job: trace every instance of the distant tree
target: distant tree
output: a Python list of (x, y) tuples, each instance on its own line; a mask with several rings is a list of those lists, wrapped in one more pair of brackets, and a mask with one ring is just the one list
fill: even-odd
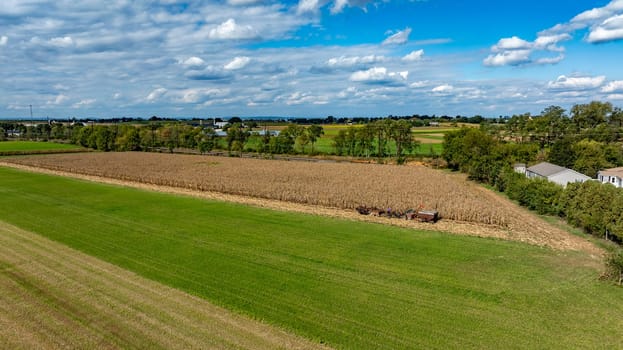
[(573, 150), (573, 146), (575, 142), (574, 138), (570, 136), (566, 136), (568, 137), (561, 138), (555, 141), (551, 147), (548, 157), (549, 162), (561, 166), (569, 168), (573, 167), (577, 158), (577, 156)]
[(357, 130), (356, 136), (358, 144), (358, 148), (363, 156), (370, 157), (371, 153), (373, 152), (375, 147), (374, 143), (375, 135), (375, 128), (372, 124), (368, 123), (362, 127)]
[(357, 129), (353, 126), (351, 126), (347, 128), (346, 133), (346, 151), (347, 155), (351, 156), (355, 156), (358, 155), (357, 152)]
[(324, 135), (324, 131), (322, 126), (314, 124), (309, 127), (308, 126), (307, 132), (309, 141), (311, 144), (311, 153), (314, 154), (314, 145), (319, 138), (323, 135)]
[(411, 132), (411, 125), (408, 121), (404, 120), (399, 120), (392, 123), (390, 131), (390, 137), (394, 140), (396, 147), (396, 157), (398, 162), (402, 162), (405, 151), (411, 153), (415, 146), (419, 144), (419, 142), (415, 141)]
[(612, 103), (607, 102), (594, 101), (588, 104), (579, 104), (573, 106), (571, 112), (573, 121), (578, 129), (593, 128), (599, 124), (605, 122), (613, 110)]
[(616, 142), (620, 137), (620, 133), (621, 129), (613, 126), (606, 123), (601, 123), (589, 129), (585, 129), (580, 132), (580, 137), (600, 142), (607, 143)]
[(611, 124), (620, 128), (623, 128), (623, 111), (620, 107), (615, 107), (610, 115), (609, 121)]
[(613, 166), (606, 160), (605, 146), (603, 143), (585, 139), (574, 144), (572, 147), (573, 152), (577, 155), (577, 157), (574, 163), (573, 169), (590, 177), (595, 178), (599, 170)]
[(112, 131), (108, 127), (104, 126), (96, 126), (93, 135), (95, 138), (95, 145), (97, 150), (105, 151), (109, 151), (114, 149), (114, 140)]
[(271, 148), (270, 146), (271, 138), (273, 138), (268, 130), (265, 129), (263, 134), (261, 138), (260, 148), (258, 150), (259, 152), (264, 153), (271, 153)]
[(164, 144), (172, 153), (175, 148), (179, 147), (180, 142), (179, 141), (179, 130), (178, 125), (174, 124), (168, 124), (162, 127), (160, 131), (160, 135), (163, 140)]
[(442, 155), (450, 168), (465, 172), (473, 179), (493, 184), (502, 168), (511, 161), (504, 156), (503, 150), (492, 136), (479, 129), (471, 128), (462, 128), (458, 130), (444, 134), (444, 148)]
[(335, 149), (336, 154), (340, 156), (344, 155), (347, 145), (346, 147), (347, 142), (346, 137), (347, 132), (343, 129), (340, 129), (335, 137), (334, 136), (333, 142), (333, 146)]
[(51, 133), (51, 138), (54, 139), (58, 140), (62, 140), (66, 139), (67, 135), (66, 134), (66, 128), (64, 124), (60, 123), (56, 123), (52, 126)]
[(290, 154), (294, 152), (295, 139), (292, 138), (291, 134), (282, 132), (276, 137), (270, 138), (270, 153), (275, 154)]
[(139, 129), (135, 127), (130, 125), (126, 125), (119, 128), (115, 141), (114, 149), (121, 151), (137, 151), (141, 149), (141, 140), (140, 133)]
[(584, 229), (587, 233), (599, 236), (603, 236), (608, 228), (608, 213), (616, 199), (616, 188), (608, 184), (604, 184), (593, 181), (587, 181), (583, 183), (572, 183), (568, 185), (561, 197), (561, 208), (569, 223)]
[[(237, 123), (230, 125), (226, 132), (227, 133), (226, 138), (227, 143), (228, 151), (240, 151), (244, 150), (244, 146), (250, 135), (250, 132), (243, 127), (241, 123)], [(233, 148), (235, 142), (236, 144), (236, 149)]]
[(386, 153), (387, 144), (389, 139), (393, 121), (388, 118), (376, 121), (373, 125), (375, 129), (375, 132), (377, 140), (377, 157), (384, 157)]
[(305, 153), (305, 149), (306, 147), (310, 142), (309, 134), (306, 132), (302, 132), (296, 139), (296, 144), (298, 144), (301, 149), (301, 153)]
[(127, 134), (127, 138), (126, 149), (130, 150), (131, 151), (139, 151), (141, 148), (141, 142), (139, 130), (135, 127), (131, 127), (128, 131)]

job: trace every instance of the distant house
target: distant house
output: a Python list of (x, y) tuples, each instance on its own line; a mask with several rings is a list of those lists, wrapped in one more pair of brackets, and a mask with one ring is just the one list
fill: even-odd
[(527, 167), (525, 163), (515, 163), (513, 167), (515, 172), (522, 174), (526, 174)]
[(598, 172), (597, 178), (600, 182), (605, 183), (609, 183), (613, 185), (618, 188), (623, 187), (623, 167), (607, 169)]
[(592, 179), (591, 178), (576, 171), (547, 162), (543, 162), (526, 169), (525, 175), (529, 178), (543, 178), (548, 180), (548, 181), (556, 183), (564, 187), (569, 183), (584, 182)]
[(264, 136), (267, 134), (270, 136), (279, 136), (280, 132), (279, 130), (260, 130), (258, 131), (254, 131), (253, 133), (258, 135), (259, 136)]

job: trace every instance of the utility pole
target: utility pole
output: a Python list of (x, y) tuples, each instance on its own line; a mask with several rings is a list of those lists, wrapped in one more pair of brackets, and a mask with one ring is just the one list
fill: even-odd
[(32, 104), (29, 105), (30, 109), (30, 118), (32, 121), (33, 117)]

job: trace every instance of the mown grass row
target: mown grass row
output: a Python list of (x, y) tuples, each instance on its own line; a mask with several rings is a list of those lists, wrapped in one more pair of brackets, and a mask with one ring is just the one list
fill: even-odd
[(432, 348), (615, 348), (621, 345), (623, 301), (620, 288), (597, 280), (599, 264), (584, 253), (555, 251), (511, 242), (455, 236), (260, 209), (244, 206), (134, 190), (0, 168), (0, 219), (40, 234), (149, 278), (198, 295), (218, 304), (339, 348), (363, 349)]

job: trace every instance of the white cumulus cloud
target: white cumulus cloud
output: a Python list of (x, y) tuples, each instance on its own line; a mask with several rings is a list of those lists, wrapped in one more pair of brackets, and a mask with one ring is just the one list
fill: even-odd
[(204, 103), (212, 98), (217, 97), (222, 97), (226, 95), (230, 91), (227, 89), (205, 88), (196, 88), (194, 89), (189, 89), (181, 92), (181, 101), (185, 103)]
[(454, 87), (454, 86), (448, 84), (444, 84), (435, 87), (430, 91), (432, 92), (439, 95), (447, 95), (452, 94), (455, 88)]
[(55, 100), (50, 100), (45, 104), (52, 105), (60, 105), (64, 103), (69, 100), (69, 97), (63, 94), (59, 94), (53, 99)]
[(591, 43), (596, 43), (605, 42), (623, 39), (623, 15), (619, 15), (608, 18), (600, 24), (592, 28), (586, 40)]
[(560, 54), (560, 55), (553, 57), (545, 57), (534, 60), (534, 63), (541, 65), (550, 64), (556, 64), (564, 60), (565, 56), (564, 54)]
[(261, 0), (227, 0), (227, 3), (234, 6), (243, 6), (252, 5), (261, 2)]
[(216, 27), (210, 30), (208, 35), (210, 39), (225, 40), (250, 39), (258, 37), (258, 33), (252, 26), (248, 25), (241, 25), (237, 24), (233, 18), (231, 18)]
[(492, 52), (502, 52), (508, 50), (522, 50), (529, 49), (533, 46), (531, 43), (516, 36), (509, 38), (504, 38), (500, 39), (498, 43), (492, 47)]
[(164, 88), (158, 88), (150, 92), (146, 98), (147, 101), (152, 102), (153, 102), (159, 99), (166, 94), (168, 90)]
[[(559, 43), (572, 39), (572, 34), (579, 30), (588, 29), (588, 34), (584, 40), (590, 43), (600, 43), (623, 39), (623, 0), (613, 0), (605, 6), (588, 10), (577, 15), (567, 22), (558, 24), (537, 34), (537, 38), (532, 42), (514, 36), (510, 38), (504, 38), (491, 48), (492, 54), (483, 60), (483, 64), (487, 66), (521, 65), (526, 64), (555, 64), (563, 60), (565, 56), (560, 54), (566, 50)], [(557, 56), (549, 57), (533, 58), (532, 55), (539, 52), (544, 53), (559, 52)], [(531, 51), (526, 58), (526, 50)]]
[(241, 57), (235, 57), (231, 62), (227, 63), (224, 67), (225, 70), (238, 70), (243, 68), (249, 64), (251, 60), (249, 57), (243, 56)]
[(407, 43), (412, 29), (408, 27), (403, 30), (397, 32), (390, 36), (381, 43), (384, 45), (399, 45)]
[(72, 108), (77, 109), (84, 107), (87, 107), (91, 105), (96, 102), (96, 99), (84, 99), (72, 105)]
[(601, 91), (607, 93), (612, 93), (616, 92), (619, 93), (623, 93), (623, 82), (622, 80), (618, 80), (616, 81), (612, 81), (602, 87)]
[(68, 36), (64, 36), (66, 37), (59, 37), (53, 38), (49, 41), (50, 45), (57, 47), (64, 48), (70, 47), (74, 45), (74, 42), (72, 38)]
[(297, 6), (297, 13), (299, 14), (312, 13), (316, 13), (318, 12), (321, 5), (318, 0), (300, 0)]
[(424, 54), (424, 50), (420, 49), (421, 50), (416, 50), (411, 52), (403, 57), (402, 58), (403, 61), (410, 62), (420, 61), (423, 58)]
[(346, 7), (350, 7), (359, 6), (365, 12), (367, 12), (366, 7), (366, 5), (372, 0), (335, 0), (330, 10), (332, 14), (336, 14), (341, 13), (344, 9)]
[(586, 76), (568, 77), (564, 75), (560, 75), (555, 81), (550, 81), (548, 84), (548, 88), (554, 90), (586, 90), (595, 89), (603, 85), (606, 79), (606, 76), (600, 76), (592, 77)]
[(596, 21), (600, 21), (612, 16), (614, 14), (623, 10), (623, 0), (614, 0), (605, 6), (600, 8), (595, 8), (583, 12), (574, 17), (571, 21), (571, 23), (592, 23)]
[(382, 62), (386, 60), (386, 57), (382, 56), (372, 55), (365, 56), (349, 56), (351, 57), (343, 56), (331, 58), (326, 62), (327, 66), (332, 67), (342, 68), (346, 67), (346, 68), (360, 65), (365, 64), (370, 64)]
[(193, 56), (185, 60), (180, 62), (183, 65), (187, 67), (201, 67), (205, 65), (205, 61), (202, 59), (198, 57)]
[(417, 81), (410, 84), (411, 89), (412, 88), (423, 88), (429, 85), (431, 83), (428, 81)]
[(387, 68), (383, 67), (374, 67), (367, 70), (358, 71), (354, 73), (350, 77), (350, 81), (361, 82), (376, 82), (383, 83), (381, 82), (402, 81), (407, 80), (409, 73), (408, 71), (394, 72), (388, 72)]
[(8, 37), (6, 36), (0, 36), (0, 46), (4, 46), (7, 45), (8, 41)]
[[(530, 64), (544, 65), (545, 64), (554, 64), (563, 60), (565, 56), (559, 53), (564, 52), (564, 48), (557, 46), (559, 42), (570, 40), (571, 36), (565, 33), (561, 34), (545, 34), (541, 33), (533, 42), (527, 41), (516, 36), (500, 39), (497, 44), (491, 47), (491, 54), (483, 60), (483, 64), (490, 67), (505, 66), (516, 66)], [(558, 52), (558, 55), (538, 58), (533, 58), (533, 54), (543, 52), (547, 53)]]
[(571, 40), (572, 36), (566, 33), (561, 34), (557, 34), (553, 35), (543, 34), (539, 35), (533, 44), (533, 48), (540, 50), (556, 51), (560, 52), (565, 49), (557, 46), (559, 42)]
[(530, 56), (532, 52), (531, 50), (508, 50), (510, 51), (505, 51), (495, 54), (490, 55), (483, 61), (484, 65), (489, 66), (504, 66), (509, 65), (514, 66), (530, 62)]

